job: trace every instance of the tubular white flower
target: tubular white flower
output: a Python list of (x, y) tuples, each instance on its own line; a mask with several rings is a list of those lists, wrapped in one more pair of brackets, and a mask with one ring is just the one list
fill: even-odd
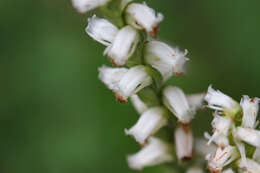
[(213, 128), (214, 133), (213, 134), (209, 140), (208, 144), (209, 144), (213, 141), (219, 146), (225, 147), (224, 146), (228, 145), (228, 140), (227, 138), (229, 130), (232, 124), (232, 121), (230, 117), (226, 117), (220, 116), (216, 113), (214, 114), (214, 118), (211, 124)]
[(192, 133), (188, 127), (178, 127), (175, 131), (175, 135), (176, 149), (178, 160), (182, 160), (191, 159), (192, 155), (193, 141), (193, 137)]
[(131, 96), (130, 98), (133, 105), (137, 112), (140, 114), (144, 113), (148, 108), (148, 106), (140, 99), (138, 95), (134, 94), (136, 95)]
[(220, 173), (223, 168), (227, 165), (233, 161), (239, 156), (235, 148), (235, 147), (230, 146), (226, 146), (224, 149), (220, 147), (219, 147), (213, 155), (209, 156), (208, 167), (212, 172), (216, 173)]
[(166, 107), (177, 117), (180, 122), (184, 124), (188, 124), (190, 122), (194, 115), (194, 113), (191, 109), (188, 101), (185, 95), (182, 90), (176, 87), (171, 86), (167, 86), (163, 91), (163, 102)]
[(119, 83), (120, 81), (123, 77), (129, 70), (126, 68), (113, 68), (103, 65), (103, 66), (99, 68), (99, 79), (110, 89), (115, 92), (118, 92), (119, 90)]
[(110, 1), (111, 0), (72, 0), (72, 3), (75, 8), (81, 13), (84, 13), (94, 9), (100, 6), (102, 6), (106, 4), (106, 3)]
[(99, 18), (95, 16), (97, 15), (93, 15), (93, 17), (89, 18), (88, 21), (88, 25), (85, 30), (89, 35), (90, 36), (95, 40), (106, 46), (107, 46), (111, 45), (118, 31), (118, 28), (107, 20), (105, 19)]
[(207, 145), (207, 140), (206, 140), (202, 138), (195, 138), (195, 147), (194, 145), (195, 154), (196, 154), (203, 157), (204, 158), (210, 153), (214, 153), (212, 152), (216, 151), (217, 147), (216, 149), (216, 145)]
[(251, 128), (255, 128), (256, 124), (256, 119), (258, 111), (259, 105), (258, 107), (259, 102), (259, 98), (249, 98), (249, 96), (245, 95), (241, 100), (240, 104), (243, 110), (242, 126), (245, 127)]
[(255, 153), (254, 151), (253, 159), (258, 162), (260, 163), (260, 148), (256, 148)]
[(247, 158), (247, 165), (245, 165), (243, 161), (240, 159), (238, 162), (238, 166), (242, 172), (247, 173), (259, 173), (260, 171), (260, 164), (251, 159)]
[(159, 71), (163, 77), (164, 81), (168, 79), (174, 74), (178, 76), (179, 75), (185, 73), (184, 63), (189, 59), (185, 57), (187, 55), (187, 51), (183, 52), (182, 52), (177, 48), (173, 48), (162, 42), (158, 41), (151, 41), (146, 44), (145, 49), (144, 57), (147, 64), (151, 65), (151, 66)]
[(195, 113), (198, 109), (202, 108), (205, 95), (205, 93), (200, 93), (196, 94), (193, 94), (187, 95), (187, 99), (191, 108), (191, 111), (192, 109)]
[(167, 111), (165, 108), (161, 107), (154, 107), (147, 110), (147, 111), (143, 113), (137, 123), (129, 130), (125, 130), (125, 133), (129, 135), (132, 135), (136, 140), (138, 142), (142, 145), (144, 144), (148, 137), (149, 137), (158, 131), (159, 129), (167, 124)]
[(243, 141), (256, 147), (260, 147), (260, 131), (249, 128), (237, 127), (235, 134), (235, 137), (238, 139)]
[(112, 64), (116, 65), (121, 66), (125, 65), (126, 61), (132, 56), (135, 50), (137, 44), (139, 40), (139, 35), (137, 31), (138, 30), (136, 30), (130, 26), (126, 26), (124, 27), (118, 31), (113, 41), (112, 45), (108, 46), (104, 53), (108, 55), (112, 63)]
[(204, 173), (203, 169), (199, 167), (193, 167), (189, 168), (186, 172), (187, 173)]
[(224, 173), (236, 173), (230, 168), (228, 169), (227, 169), (221, 172)]
[(209, 104), (209, 108), (215, 109), (215, 110), (224, 112), (227, 116), (234, 117), (236, 113), (238, 113), (239, 112), (241, 108), (239, 104), (230, 97), (226, 95), (220, 91), (219, 90), (215, 90), (211, 87), (213, 86), (209, 86), (208, 91), (205, 97), (205, 99), (208, 103)]
[(145, 3), (143, 4), (136, 3), (132, 3), (128, 5), (126, 9), (126, 22), (134, 27), (138, 29), (142, 29), (146, 30), (149, 34), (155, 37), (156, 37), (158, 30), (160, 22), (163, 20), (163, 15), (160, 13), (159, 12), (156, 16), (156, 13), (152, 8), (148, 7)]
[(136, 170), (140, 170), (144, 168), (144, 167), (151, 166), (159, 164), (166, 162), (169, 162), (174, 160), (172, 153), (172, 146), (156, 138), (153, 137), (149, 139), (148, 144), (137, 153), (129, 156), (127, 158), (128, 163), (129, 167)]

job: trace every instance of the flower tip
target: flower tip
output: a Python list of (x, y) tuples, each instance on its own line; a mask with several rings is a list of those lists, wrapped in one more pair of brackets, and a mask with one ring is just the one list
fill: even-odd
[(125, 103), (124, 104), (128, 103), (128, 100), (126, 96), (121, 95), (117, 93), (115, 93), (116, 100), (121, 103)]

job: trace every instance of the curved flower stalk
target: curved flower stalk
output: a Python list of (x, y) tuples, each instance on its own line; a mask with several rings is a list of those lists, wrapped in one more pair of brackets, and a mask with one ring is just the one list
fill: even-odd
[[(214, 154), (208, 155), (208, 167), (212, 173), (219, 173), (227, 166), (231, 163), (237, 160), (233, 165), (237, 165), (233, 169), (241, 172), (250, 173), (254, 173), (259, 172), (260, 164), (259, 160), (260, 140), (260, 131), (256, 129), (257, 123), (258, 106), (259, 100), (258, 98), (249, 98), (249, 96), (243, 96), (239, 105), (235, 100), (219, 91), (215, 91), (210, 85), (205, 100), (209, 103), (209, 107), (215, 109), (214, 118), (212, 123), (213, 129), (213, 135), (206, 134), (209, 140), (208, 144), (210, 144), (212, 140), (218, 147)], [(229, 169), (223, 172), (232, 172), (234, 171)]]

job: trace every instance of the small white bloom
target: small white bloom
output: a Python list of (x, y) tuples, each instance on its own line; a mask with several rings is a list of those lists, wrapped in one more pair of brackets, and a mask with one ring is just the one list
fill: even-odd
[(200, 93), (196, 94), (193, 94), (187, 95), (187, 99), (191, 108), (191, 111), (192, 109), (195, 113), (198, 109), (202, 108), (205, 95), (205, 93)]
[(160, 22), (163, 20), (163, 15), (160, 13), (159, 12), (156, 16), (156, 13), (152, 8), (148, 7), (145, 3), (143, 4), (136, 3), (132, 3), (126, 7), (126, 22), (134, 27), (138, 29), (143, 29), (153, 36), (156, 37), (158, 30)]
[(176, 149), (178, 160), (180, 160), (191, 159), (192, 155), (193, 141), (193, 137), (192, 133), (188, 127), (178, 127), (175, 131), (175, 137)]
[(147, 139), (149, 137), (155, 133), (162, 127), (166, 125), (168, 120), (167, 119), (167, 111), (165, 108), (161, 107), (154, 107), (147, 110), (147, 111), (143, 113), (136, 124), (129, 130), (125, 130), (125, 133), (129, 135), (132, 135), (136, 140), (138, 142), (143, 145)]
[(195, 112), (192, 111), (188, 101), (185, 95), (181, 89), (177, 87), (169, 86), (167, 86), (163, 91), (163, 102), (166, 107), (177, 117), (180, 122), (184, 124), (188, 124), (194, 116)]
[(139, 65), (133, 67), (129, 69), (123, 68), (113, 68), (104, 66), (100, 68), (99, 69), (99, 78), (102, 82), (106, 84), (106, 86), (114, 92), (115, 92), (118, 101), (123, 102), (127, 102), (127, 98), (135, 94), (142, 89), (152, 83), (152, 79), (146, 71), (146, 67), (141, 65)]
[(256, 148), (255, 153), (254, 151), (253, 159), (258, 162), (260, 163), (260, 148)]
[(208, 144), (207, 142), (208, 147), (213, 140), (214, 144), (218, 146), (219, 147), (224, 147), (229, 145), (229, 141), (227, 136), (220, 134), (216, 136), (218, 137), (212, 136), (214, 135), (214, 133), (211, 137), (209, 133), (205, 132), (204, 135), (205, 138), (209, 140)]
[(245, 95), (241, 100), (240, 104), (243, 110), (242, 126), (245, 127), (251, 128), (255, 128), (256, 124), (256, 119), (258, 111), (259, 105), (258, 107), (259, 102), (259, 98), (249, 98), (249, 96)]
[(214, 153), (212, 152), (216, 151), (217, 147), (216, 149), (216, 145), (207, 145), (207, 140), (206, 140), (202, 138), (195, 138), (195, 147), (194, 145), (195, 154), (196, 154), (205, 158), (209, 153)]
[(240, 110), (241, 109), (239, 104), (230, 97), (226, 95), (220, 91), (219, 90), (215, 90), (210, 86), (209, 85), (208, 91), (205, 97), (205, 99), (208, 103), (210, 108), (214, 109), (218, 111), (221, 111), (227, 115), (227, 116), (234, 117)]
[(148, 108), (148, 106), (140, 99), (138, 95), (134, 94), (136, 95), (131, 96), (130, 98), (133, 105), (137, 112), (140, 114), (144, 113)]
[(209, 156), (208, 167), (212, 172), (216, 173), (220, 173), (223, 168), (227, 165), (233, 161), (239, 156), (235, 148), (236, 147), (228, 146), (224, 147), (226, 148), (219, 147), (214, 154)]
[(178, 76), (179, 75), (185, 73), (184, 63), (189, 59), (187, 57), (186, 59), (187, 51), (183, 52), (182, 52), (177, 48), (173, 48), (162, 42), (158, 41), (151, 41), (146, 44), (145, 48), (144, 59), (145, 57), (145, 62), (160, 72), (165, 82), (168, 79), (174, 74)]
[(227, 169), (221, 172), (224, 173), (236, 173), (230, 168), (228, 169)]
[(238, 166), (242, 172), (247, 173), (259, 173), (260, 171), (260, 164), (251, 159), (247, 158), (247, 165), (245, 165), (243, 161), (240, 159), (238, 162)]
[(118, 28), (107, 20), (105, 19), (99, 18), (94, 15), (94, 16), (88, 19), (88, 25), (86, 28), (86, 32), (95, 40), (106, 46), (107, 46), (111, 45), (118, 31)]
[(236, 131), (234, 135), (238, 140), (241, 140), (256, 147), (260, 147), (260, 131), (249, 128), (237, 127)]
[(100, 6), (102, 6), (106, 4), (106, 3), (110, 1), (111, 0), (72, 0), (72, 3), (75, 8), (81, 13), (84, 13), (94, 9)]
[(140, 170), (148, 166), (152, 166), (166, 162), (169, 162), (174, 160), (172, 153), (172, 146), (156, 138), (153, 137), (149, 139), (148, 144), (137, 153), (129, 156), (127, 158), (128, 163), (129, 167), (136, 170)]
[(136, 30), (130, 26), (126, 26), (124, 27), (118, 31), (113, 41), (112, 45), (108, 46), (104, 53), (108, 55), (111, 61), (114, 65), (122, 66), (125, 65), (126, 61), (132, 56), (135, 50), (136, 46), (139, 41), (139, 35), (137, 31), (138, 30)]
[(186, 172), (187, 173), (204, 173), (203, 169), (199, 167), (193, 167), (189, 168)]
[(214, 118), (211, 124), (213, 128), (214, 133), (213, 134), (209, 140), (208, 144), (209, 144), (213, 141), (219, 146), (225, 147), (224, 146), (228, 145), (228, 140), (227, 138), (229, 130), (232, 124), (232, 121), (230, 117), (226, 117), (220, 116), (216, 113), (214, 114)]

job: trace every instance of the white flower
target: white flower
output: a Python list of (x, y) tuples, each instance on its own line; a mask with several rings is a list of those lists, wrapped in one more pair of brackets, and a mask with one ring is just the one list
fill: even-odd
[(227, 165), (233, 161), (239, 156), (235, 148), (236, 147), (229, 146), (227, 146), (223, 148), (221, 147), (219, 147), (214, 154), (209, 156), (208, 167), (211, 171), (212, 172), (216, 173), (220, 173), (223, 168)]
[(100, 6), (102, 6), (106, 4), (106, 3), (110, 1), (111, 0), (72, 0), (72, 3), (75, 8), (81, 13), (84, 13), (94, 9)]
[(182, 160), (191, 159), (192, 155), (193, 141), (193, 137), (192, 133), (188, 127), (178, 127), (175, 131), (175, 137), (176, 149), (178, 160)]
[(209, 85), (208, 91), (205, 97), (205, 99), (208, 103), (210, 108), (214, 109), (218, 111), (222, 111), (225, 115), (232, 117), (233, 117), (239, 112), (241, 108), (239, 104), (230, 97), (226, 95), (220, 91), (219, 90), (215, 90), (210, 86)]
[(163, 102), (166, 107), (176, 116), (181, 123), (186, 124), (190, 123), (190, 122), (193, 117), (195, 113), (191, 108), (189, 104), (189, 102), (186, 97), (182, 90), (180, 88), (171, 86), (167, 86), (163, 91)]
[(126, 22), (134, 27), (138, 29), (142, 29), (146, 30), (149, 34), (155, 37), (156, 37), (158, 30), (160, 22), (163, 20), (163, 15), (160, 13), (159, 12), (156, 16), (156, 13), (153, 9), (149, 7), (146, 4), (132, 3), (126, 7)]
[(242, 126), (245, 127), (251, 128), (255, 128), (256, 124), (256, 119), (258, 111), (259, 105), (258, 107), (259, 102), (259, 98), (251, 98), (250, 100), (249, 96), (245, 95), (241, 100), (240, 104), (243, 110)]
[(140, 170), (144, 168), (144, 167), (151, 166), (159, 164), (166, 162), (169, 162), (174, 160), (172, 153), (172, 146), (156, 138), (153, 137), (149, 139), (148, 144), (137, 153), (129, 156), (127, 158), (128, 163), (129, 167), (136, 170)]
[(215, 145), (207, 145), (207, 140), (206, 140), (202, 138), (195, 138), (195, 147), (194, 145), (195, 154), (201, 156), (205, 158), (209, 153), (213, 153), (217, 149)]
[(258, 162), (260, 163), (260, 148), (256, 148), (256, 149), (253, 155), (253, 159)]
[(197, 94), (193, 94), (187, 95), (187, 99), (189, 103), (190, 107), (191, 110), (195, 112), (199, 109), (201, 109), (203, 107), (203, 103), (205, 95), (205, 93), (199, 93)]
[(203, 169), (199, 167), (193, 167), (189, 168), (186, 172), (187, 173), (204, 173)]
[(256, 147), (260, 147), (260, 131), (249, 128), (237, 127), (237, 128), (234, 135), (238, 140), (241, 140)]
[(113, 65), (121, 66), (125, 65), (126, 61), (132, 56), (135, 50), (137, 44), (139, 40), (139, 35), (137, 31), (138, 30), (136, 30), (130, 26), (126, 26), (124, 27), (118, 31), (113, 41), (112, 45), (108, 46), (104, 53), (108, 55)]
[(144, 113), (148, 108), (148, 106), (140, 99), (138, 95), (134, 94), (136, 95), (131, 96), (130, 98), (133, 105), (137, 112), (140, 114)]
[(127, 102), (127, 98), (135, 94), (142, 89), (152, 83), (152, 79), (146, 71), (146, 67), (141, 65), (139, 65), (133, 67), (129, 69), (123, 68), (113, 68), (104, 66), (100, 68), (99, 69), (99, 78), (102, 82), (106, 84), (106, 86), (114, 92), (115, 92), (118, 101), (123, 102)]
[(210, 134), (206, 132), (205, 131), (204, 136), (205, 138), (209, 140), (209, 142), (207, 142), (208, 147), (211, 143), (213, 140), (214, 144), (215, 144), (219, 147), (224, 147), (230, 144), (229, 143), (228, 137), (220, 134), (216, 137), (212, 136), (210, 136)]
[(147, 139), (148, 138), (155, 133), (162, 127), (166, 125), (168, 120), (167, 119), (167, 110), (162, 107), (154, 107), (147, 110), (147, 111), (143, 113), (136, 124), (129, 130), (125, 130), (125, 133), (129, 135), (132, 135), (136, 140), (138, 142), (142, 145), (146, 143), (145, 142)]
[(146, 44), (145, 48), (144, 59), (145, 57), (145, 62), (160, 72), (163, 77), (164, 81), (165, 81), (170, 78), (173, 74), (177, 75), (177, 76), (184, 73), (185, 72), (184, 65), (188, 58), (184, 57), (188, 54), (186, 49), (185, 52), (181, 52), (178, 48), (173, 48), (162, 42), (158, 41), (151, 41)]
[(230, 168), (228, 169), (227, 169), (221, 172), (224, 173), (236, 173)]
[(108, 21), (108, 20), (96, 17), (96, 15), (94, 15), (94, 16), (88, 19), (88, 25), (86, 28), (86, 32), (95, 40), (106, 46), (107, 46), (111, 45), (118, 31), (117, 27)]
[(224, 146), (228, 145), (228, 140), (227, 138), (229, 130), (232, 124), (232, 121), (230, 117), (226, 117), (220, 116), (216, 113), (214, 114), (214, 118), (211, 124), (213, 128), (214, 133), (213, 134), (209, 140), (208, 144), (209, 144), (213, 141), (219, 146), (225, 147)]
[(240, 159), (238, 162), (238, 166), (242, 172), (247, 173), (259, 173), (260, 171), (260, 164), (251, 159), (247, 158), (247, 165), (245, 165), (243, 161)]

